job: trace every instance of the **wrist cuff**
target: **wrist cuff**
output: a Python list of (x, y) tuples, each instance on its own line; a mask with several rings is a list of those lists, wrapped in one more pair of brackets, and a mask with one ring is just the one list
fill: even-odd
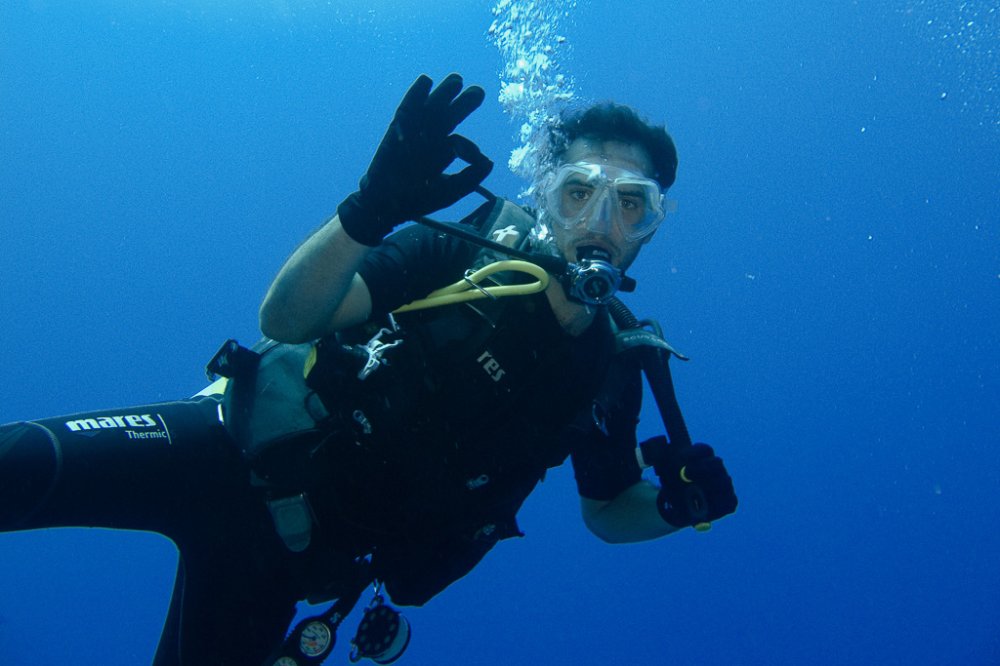
[(384, 237), (382, 230), (383, 226), (376, 216), (369, 215), (364, 209), (359, 192), (354, 192), (340, 203), (337, 209), (337, 213), (342, 227), (349, 237), (357, 242), (370, 247), (376, 247), (381, 244)]

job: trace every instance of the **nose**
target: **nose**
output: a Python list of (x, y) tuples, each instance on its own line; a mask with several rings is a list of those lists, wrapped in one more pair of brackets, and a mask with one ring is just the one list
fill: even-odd
[(586, 227), (588, 231), (604, 235), (609, 235), (611, 231), (612, 219), (612, 213), (610, 197), (605, 196), (593, 210), (587, 220)]

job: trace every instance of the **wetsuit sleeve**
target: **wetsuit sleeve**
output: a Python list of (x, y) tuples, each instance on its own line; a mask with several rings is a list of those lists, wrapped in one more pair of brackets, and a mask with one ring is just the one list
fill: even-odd
[(609, 501), (642, 478), (635, 452), (637, 444), (636, 431), (642, 395), (641, 371), (636, 360), (620, 356), (613, 361), (603, 388), (587, 413), (581, 415), (571, 430), (570, 453), (579, 494), (585, 498), (602, 501)]
[(470, 244), (454, 237), (419, 225), (411, 225), (391, 235), (379, 246), (367, 256), (359, 272), (371, 295), (373, 315), (383, 315), (400, 306), (427, 295), (431, 291), (459, 280), (472, 262), (478, 250)]

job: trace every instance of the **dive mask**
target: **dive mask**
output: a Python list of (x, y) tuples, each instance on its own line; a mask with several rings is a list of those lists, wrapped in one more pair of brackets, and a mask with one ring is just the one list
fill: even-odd
[(618, 167), (587, 162), (577, 162), (560, 166), (544, 186), (543, 198), (545, 211), (552, 221), (567, 230), (585, 222), (589, 230), (607, 233), (607, 224), (616, 224), (625, 238), (630, 241), (638, 241), (652, 234), (665, 217), (668, 203), (656, 181)]

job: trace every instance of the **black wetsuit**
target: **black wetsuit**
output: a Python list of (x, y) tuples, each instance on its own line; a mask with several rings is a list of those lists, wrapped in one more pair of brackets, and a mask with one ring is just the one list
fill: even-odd
[[(581, 496), (608, 500), (640, 478), (633, 451), (641, 387), (638, 366), (624, 355), (612, 359), (609, 323), (603, 312), (589, 330), (575, 339), (560, 329), (543, 296), (507, 298), (503, 305), (449, 306), (399, 318), (403, 332), (411, 332), (389, 364), (344, 394), (341, 421), (302, 480), (317, 523), (308, 549), (292, 553), (277, 534), (260, 485), (251, 484), (251, 468), (222, 422), (220, 399), (207, 397), (0, 426), (0, 530), (85, 526), (154, 531), (173, 539), (180, 551), (179, 577), (155, 664), (257, 664), (282, 640), (299, 600), (336, 592), (338, 577), (358, 555), (372, 554), (372, 569), (397, 604), (420, 604), (469, 571), (499, 539), (519, 534), (514, 514), (546, 470), (572, 456)], [(416, 227), (398, 232), (368, 257), (361, 273), (372, 295), (374, 315), (379, 316), (460, 277), (476, 252), (457, 240)]]

